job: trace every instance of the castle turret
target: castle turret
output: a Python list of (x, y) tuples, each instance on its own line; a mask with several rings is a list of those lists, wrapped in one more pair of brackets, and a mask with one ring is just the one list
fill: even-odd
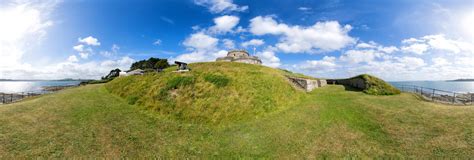
[(253, 64), (262, 64), (262, 61), (256, 56), (250, 56), (250, 55), (247, 51), (243, 50), (232, 50), (230, 51), (229, 51), (226, 57), (221, 57), (216, 59), (216, 61), (222, 61), (233, 62), (237, 62)]

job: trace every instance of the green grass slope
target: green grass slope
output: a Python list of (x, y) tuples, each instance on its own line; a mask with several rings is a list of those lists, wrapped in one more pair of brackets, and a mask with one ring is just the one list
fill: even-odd
[[(339, 84), (342, 84), (350, 86), (355, 88), (360, 89), (365, 93), (369, 94), (370, 95), (394, 95), (399, 94), (402, 92), (401, 91), (383, 80), (371, 75), (366, 74), (362, 74), (357, 76), (346, 79), (338, 79), (334, 80)], [(358, 81), (364, 83), (363, 88), (359, 85), (357, 85)]]
[(217, 123), (250, 119), (274, 112), (283, 110), (300, 102), (301, 98), (305, 96), (305, 93), (295, 88), (290, 84), (285, 76), (293, 73), (262, 66), (240, 63), (218, 62), (213, 62), (209, 63), (194, 63), (189, 65), (193, 71), (182, 73), (171, 72), (176, 68), (170, 68), (160, 73), (147, 74), (143, 76), (133, 76), (117, 78), (110, 83), (106, 84), (106, 88), (113, 93), (127, 99), (129, 103), (144, 107), (175, 119), (197, 122), (213, 123)]
[(101, 84), (69, 89), (14, 104), (0, 105), (0, 159), (113, 159), (126, 158), (149, 159), (158, 157), (164, 159), (284, 159), (360, 158), (362, 159), (391, 157), (395, 159), (440, 159), (447, 158), (467, 159), (474, 156), (474, 108), (467, 106), (449, 106), (421, 101), (411, 94), (404, 93), (392, 96), (372, 96), (360, 92), (348, 91), (341, 85), (332, 85), (317, 89), (301, 99), (301, 103), (278, 112), (256, 119), (251, 119), (243, 122), (218, 125), (204, 125), (200, 123), (190, 123), (172, 119), (165, 115), (155, 114), (133, 105), (129, 105), (127, 100), (111, 93)]

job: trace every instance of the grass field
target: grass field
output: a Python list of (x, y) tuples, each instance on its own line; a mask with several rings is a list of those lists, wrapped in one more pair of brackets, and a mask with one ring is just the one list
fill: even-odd
[(346, 157), (401, 157), (418, 158), (451, 157), (465, 158), (474, 157), (474, 107), (448, 106), (421, 101), (412, 95), (403, 93), (395, 96), (372, 96), (359, 92), (345, 90), (344, 86), (327, 86), (316, 90), (303, 97), (298, 104), (245, 121), (215, 125), (182, 121), (152, 112), (139, 106), (129, 104), (127, 99), (112, 94), (102, 85), (90, 85), (82, 87), (70, 89), (9, 105), (0, 105), (0, 159), (44, 157), (45, 158), (95, 158), (99, 157), (114, 158), (126, 157), (133, 158), (155, 157), (174, 158), (220, 158), (224, 157), (245, 158), (278, 158), (282, 159), (301, 158)]

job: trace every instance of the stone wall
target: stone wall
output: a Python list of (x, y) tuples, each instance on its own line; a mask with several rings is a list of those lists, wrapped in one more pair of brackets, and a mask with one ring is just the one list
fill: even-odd
[(364, 79), (360, 77), (353, 77), (355, 78), (345, 79), (338, 79), (328, 80), (328, 83), (331, 84), (337, 84), (349, 86), (356, 88), (361, 89), (363, 90), (367, 88), (366, 84)]
[(297, 86), (303, 89), (308, 92), (309, 92), (315, 89), (316, 88), (322, 87), (327, 85), (327, 81), (325, 80), (316, 80), (308, 79), (293, 77), (288, 77), (289, 80)]

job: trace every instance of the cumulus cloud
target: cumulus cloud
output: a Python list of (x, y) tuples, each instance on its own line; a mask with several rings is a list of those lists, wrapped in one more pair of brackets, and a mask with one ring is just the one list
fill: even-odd
[(336, 63), (336, 57), (330, 56), (326, 56), (319, 60), (308, 60), (301, 64), (295, 65), (292, 67), (296, 67), (305, 70), (309, 70), (313, 72), (330, 71), (334, 71), (337, 66)]
[(82, 52), (84, 51), (84, 45), (80, 44), (73, 47), (73, 48), (75, 51)]
[[(402, 40), (400, 47), (392, 46), (385, 46), (372, 42), (360, 42), (352, 48), (342, 53), (340, 57), (333, 58), (324, 58), (320, 60), (303, 61), (292, 67), (293, 70), (313, 75), (326, 77), (339, 78), (349, 77), (361, 74), (367, 73), (381, 77), (386, 80), (441, 80), (463, 78), (472, 78), (474, 67), (474, 51), (472, 48), (473, 44), (461, 39), (455, 39), (449, 38), (443, 35), (429, 35), (418, 38), (411, 38)], [(419, 44), (426, 45), (425, 50), (417, 52), (425, 54), (407, 54), (407, 47), (414, 44)], [(330, 70), (334, 64), (338, 70)]]
[(436, 35), (430, 35), (424, 36), (420, 38), (411, 38), (403, 40), (402, 42), (404, 45), (402, 48), (403, 51), (419, 54), (419, 55), (423, 54), (428, 51), (434, 52), (435, 50), (442, 51), (457, 54), (461, 53), (463, 54), (467, 54), (474, 53), (474, 47), (473, 43), (461, 40), (457, 40), (446, 38), (446, 36), (442, 34), (438, 34)]
[(248, 8), (248, 6), (239, 6), (233, 3), (233, 0), (194, 0), (194, 3), (201, 6), (207, 7), (211, 13), (225, 13), (234, 11), (237, 12), (242, 12), (247, 10)]
[(375, 58), (375, 51), (373, 50), (349, 50), (342, 55), (340, 59), (343, 61), (349, 62), (351, 63), (372, 62)]
[(79, 37), (78, 42), (89, 45), (94, 46), (100, 46), (100, 43), (97, 38), (91, 37), (93, 36), (89, 36), (85, 38), (80, 38)]
[(426, 44), (420, 43), (415, 43), (405, 46), (404, 45), (401, 49), (406, 52), (413, 53), (420, 55), (424, 54), (429, 48), (427, 47), (430, 47)]
[(256, 56), (258, 56), (262, 61), (263, 65), (275, 68), (279, 67), (281, 65), (280, 60), (276, 55), (274, 51), (275, 49), (273, 47), (269, 47), (264, 50), (265, 51), (257, 52)]
[(355, 39), (349, 36), (348, 32), (353, 28), (349, 25), (342, 26), (336, 21), (317, 22), (311, 26), (297, 26), (299, 25), (291, 26), (283, 23), (279, 23), (271, 16), (259, 16), (250, 20), (250, 32), (256, 35), (264, 35), (268, 34), (282, 36), (276, 46), (281, 51), (287, 53), (307, 53), (328, 52), (341, 49), (351, 44), (355, 43)]
[(260, 46), (266, 43), (262, 40), (260, 39), (253, 39), (242, 43), (241, 46), (245, 48), (247, 48), (249, 46)]
[(70, 62), (78, 62), (78, 58), (74, 55), (70, 55), (72, 56), (69, 56), (67, 61)]
[(224, 15), (225, 16), (218, 17), (214, 19), (214, 21), (215, 25), (209, 28), (209, 31), (212, 33), (221, 34), (229, 32), (232, 32), (232, 29), (238, 25), (240, 18), (236, 16), (232, 16)]
[(158, 39), (154, 41), (153, 44), (154, 45), (158, 46), (161, 45), (162, 41), (159, 39)]
[(222, 40), (225, 48), (228, 49), (235, 49), (235, 44), (233, 40), (229, 39), (224, 39)]
[(56, 1), (50, 1), (47, 0), (35, 3), (31, 2), (30, 3), (18, 1), (5, 1), (0, 7), (0, 58), (0, 77), (3, 69), (12, 68), (20, 68), (29, 65), (21, 62), (21, 59), (28, 49), (42, 41), (43, 38), (46, 34), (47, 29), (54, 24), (49, 15), (57, 4)]
[(190, 63), (191, 62), (195, 62), (212, 61), (219, 57), (226, 56), (227, 52), (223, 50), (219, 50), (217, 47), (219, 41), (220, 40), (216, 38), (206, 34), (202, 32), (197, 32), (199, 33), (194, 33), (189, 36), (183, 43), (184, 46), (191, 52), (189, 53), (182, 54), (175, 58), (173, 59), (175, 60), (182, 61)]
[(183, 42), (183, 45), (190, 49), (195, 50), (211, 50), (215, 49), (218, 43), (218, 39), (206, 34), (202, 32), (198, 32), (193, 34), (189, 37)]

